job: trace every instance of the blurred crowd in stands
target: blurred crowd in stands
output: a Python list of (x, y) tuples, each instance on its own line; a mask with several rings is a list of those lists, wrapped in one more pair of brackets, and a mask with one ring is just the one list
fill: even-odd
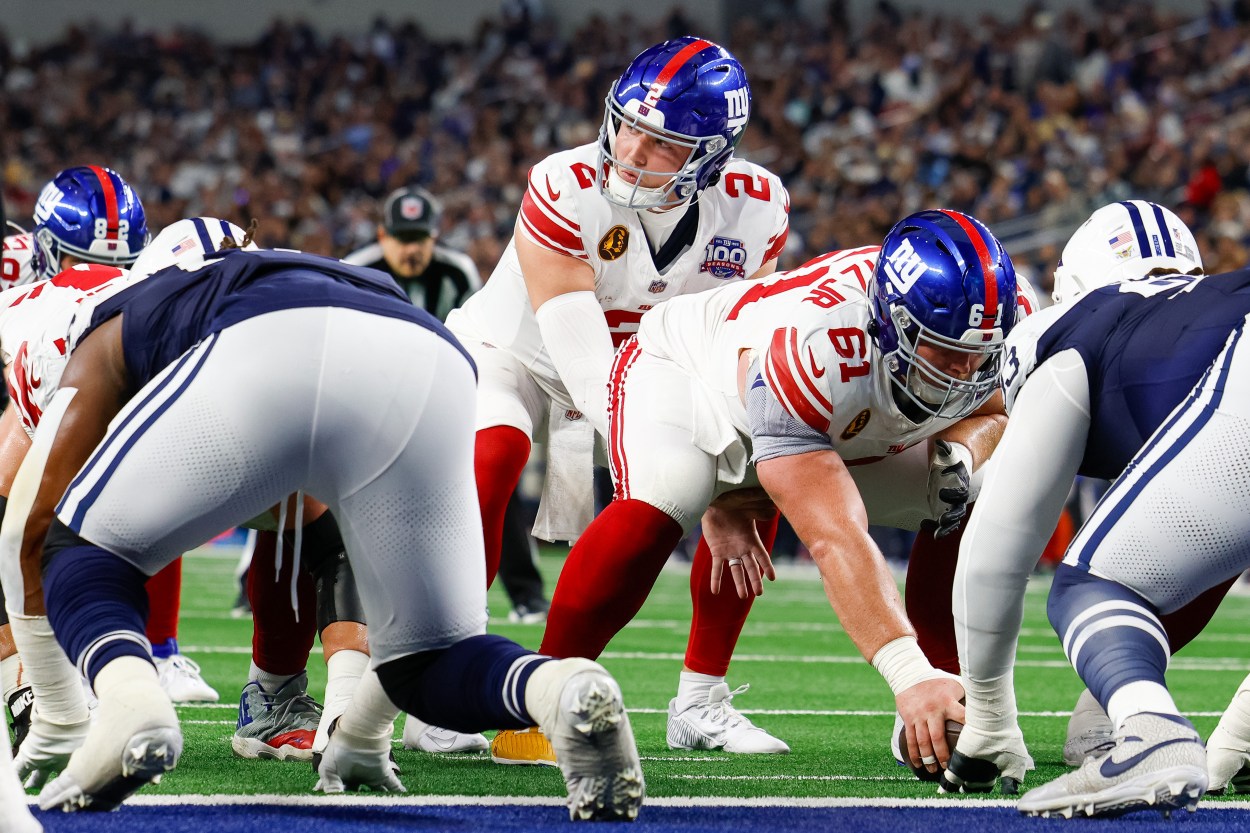
[(261, 242), (340, 256), (374, 238), (379, 198), (399, 185), (422, 184), (445, 202), (443, 243), (467, 251), (488, 277), (511, 232), (529, 166), (553, 151), (594, 140), (610, 81), (639, 49), (663, 37), (694, 33), (721, 40), (748, 67), (755, 111), (739, 153), (781, 174), (792, 194), (791, 234), (783, 268), (830, 249), (876, 243), (896, 218), (925, 206), (940, 205), (971, 212), (992, 225), (1025, 272), (1046, 292), (1057, 249), (1093, 207), (1122, 196), (1152, 199), (1174, 207), (1198, 234), (1211, 272), (1243, 265), (1250, 215), (1250, 0), (1196, 3), (1187, 15), (1157, 10), (1150, 3), (1094, 0), (1084, 9), (1051, 13), (1042, 4), (1012, 8), (1011, 17), (958, 17), (945, 2), (914, 13), (880, 1), (866, 20), (850, 21), (843, 0), (828, 2), (821, 17), (803, 17), (792, 0), (763, 0), (727, 32), (709, 32), (679, 10), (657, 20), (595, 18), (566, 34), (534, 4), (512, 4), (465, 42), (434, 42), (415, 23), (377, 21), (364, 37), (326, 37), (295, 19), (260, 26), (252, 44), (223, 44), (209, 31), (147, 31), (140, 21), (75, 25), (54, 43), (31, 48), (0, 38), (0, 155), (9, 217), (29, 216), (39, 185), (70, 164), (108, 163), (138, 188), (154, 230), (181, 217), (203, 214), (261, 221)]

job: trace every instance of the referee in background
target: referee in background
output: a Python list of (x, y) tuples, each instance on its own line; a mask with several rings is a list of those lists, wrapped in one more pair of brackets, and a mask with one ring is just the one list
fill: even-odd
[[(392, 275), (409, 296), (414, 304), (442, 320), (483, 285), (480, 276), (471, 258), (459, 251), (438, 244), (442, 207), (430, 193), (420, 187), (403, 187), (391, 193), (384, 202), (376, 241), (342, 258), (345, 262), (377, 269)], [(513, 606), (509, 616), (512, 621), (534, 623), (545, 621), (549, 603), (545, 596), (542, 578), (536, 567), (537, 550), (526, 522), (526, 514), (518, 496), (514, 493), (507, 508), (499, 578)]]
[(348, 263), (372, 268), (389, 273), (407, 292), (414, 305), (444, 321), (451, 310), (459, 306), (483, 284), (471, 258), (461, 252), (438, 244), (442, 206), (423, 188), (407, 187), (395, 191), (386, 198), (382, 212), (382, 221), (377, 227), (377, 241), (346, 256), (343, 260)]

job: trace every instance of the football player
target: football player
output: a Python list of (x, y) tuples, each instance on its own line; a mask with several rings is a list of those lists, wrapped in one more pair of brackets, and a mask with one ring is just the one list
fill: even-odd
[[(531, 441), (547, 439), (547, 479), (535, 535), (553, 540), (575, 540), (592, 516), (592, 428), (605, 438), (607, 429), (607, 383), (615, 348), (635, 333), (644, 312), (668, 299), (773, 273), (787, 236), (788, 195), (777, 176), (733, 155), (750, 116), (750, 89), (744, 67), (724, 48), (698, 37), (681, 37), (644, 49), (611, 86), (598, 141), (550, 156), (532, 168), (512, 240), (487, 285), (448, 317), (448, 326), (462, 340), (480, 369), (475, 465), (486, 540), (488, 582), (497, 570), (506, 505), (530, 454)], [(703, 625), (686, 661), (693, 673), (714, 671), (715, 658), (705, 656), (703, 636), (734, 628), (747, 607), (737, 600), (709, 600), (704, 581), (698, 583), (695, 618)], [(497, 736), (491, 745), (494, 759), (514, 763), (554, 763), (544, 740), (510, 732)], [(695, 573), (709, 575), (710, 561), (697, 558)], [(772, 752), (785, 745), (770, 737)]]
[[(57, 389), (70, 352), (64, 335), (75, 315), (87, 306), (154, 271), (153, 266), (197, 253), (228, 235), (241, 240), (243, 231), (222, 221), (201, 219), (181, 221), (166, 229), (134, 262), (132, 270), (98, 264), (76, 264), (47, 280), (11, 289), (0, 295), (0, 353), (8, 369), (7, 382), (15, 403), (0, 419), (0, 493), (7, 499), (17, 472), (30, 447), (31, 438)], [(25, 600), (24, 609), (12, 612), (20, 634), (25, 634), (23, 682), (34, 690), (35, 718), (27, 723), (30, 733), (18, 752), (19, 771), (36, 785), (61, 766), (85, 734), (87, 726), (79, 674), (67, 662), (47, 627), (38, 572), (4, 571), (4, 583), (10, 586), (10, 598)], [(166, 646), (152, 645), (161, 685), (175, 702), (186, 700), (195, 682), (216, 700), (216, 693), (203, 682), (194, 663), (185, 659), (185, 671), (177, 667), (178, 654), (156, 655)], [(160, 613), (176, 625), (180, 574), (174, 562), (146, 582), (145, 589), (153, 615)], [(150, 642), (162, 626), (149, 621), (145, 632)], [(209, 699), (203, 694), (191, 699)]]
[[(60, 171), (43, 189), (36, 207), (34, 233), (6, 236), (4, 258), (5, 283), (20, 287), (47, 280), (78, 263), (95, 263), (116, 266), (130, 265), (149, 238), (143, 208), (130, 186), (112, 170), (96, 166), (81, 166)], [(29, 337), (36, 337), (45, 320), (25, 305), (21, 314), (13, 312), (18, 298), (39, 295), (41, 291), (16, 290), (5, 307), (4, 360), (7, 367), (6, 388), (13, 392), (13, 403), (0, 421), (0, 460), (5, 472), (0, 478), (0, 514), (13, 476), (29, 442), (27, 434), (38, 421), (39, 411), (33, 389), (55, 390), (55, 381), (42, 369), (24, 366), (35, 359), (20, 349)], [(180, 562), (173, 563), (147, 585), (153, 613), (147, 634), (161, 656), (162, 683), (176, 700), (216, 700), (217, 694), (202, 680), (194, 663), (178, 654), (176, 643), (180, 582)], [(19, 632), (27, 621), (23, 617), (41, 612), (41, 604), (33, 598), (24, 608), (17, 600), (5, 602), (0, 613), (0, 681), (14, 727), (15, 749), (28, 732), (33, 695), (28, 674), (23, 675), (15, 644), (8, 636), (7, 608), (15, 608)], [(68, 286), (49, 291), (53, 297), (92, 289), (92, 281), (112, 279), (109, 270), (92, 270), (90, 279), (77, 273), (64, 279)], [(63, 354), (46, 359), (53, 364), (64, 363)], [(33, 623), (35, 633), (43, 628)], [(49, 638), (43, 642), (54, 649)]]
[(1075, 669), (1113, 724), (1112, 747), (1103, 757), (1091, 756), (1075, 771), (1028, 792), (1017, 805), (1022, 812), (1040, 815), (1115, 815), (1148, 807), (1194, 807), (1208, 786), (1207, 758), (1201, 739), (1175, 706), (1163, 677), (1175, 645), (1166, 620), (1250, 567), (1250, 467), (1243, 437), (1250, 425), (1250, 360), (1243, 337), (1250, 308), (1250, 272), (1205, 277), (1194, 237), (1174, 213), (1152, 203), (1130, 199), (1099, 209), (1069, 240), (1055, 275), (1060, 303), (1030, 318), (1011, 336), (1003, 381), (1011, 418), (961, 548), (954, 595), (954, 611), (967, 699), (967, 721), (943, 783), (944, 789), (989, 790), (999, 775), (1022, 778), (1029, 758), (1017, 722), (1012, 672), (1026, 584), (1077, 473), (1113, 481), (1111, 488), (1075, 537), (1053, 581), (1047, 612)]
[[(891, 685), (906, 733), (905, 758), (932, 775), (948, 756), (943, 721), (962, 718), (961, 689), (954, 675), (935, 669), (922, 653), (881, 554), (868, 534), (868, 522), (914, 530), (923, 521), (936, 521), (942, 533), (957, 529), (979, 470), (993, 448), (1005, 422), (996, 390), (1003, 340), (1018, 314), (1016, 277), (1010, 259), (992, 233), (971, 217), (952, 211), (925, 211), (899, 221), (881, 245), (834, 252), (770, 279), (670, 301), (644, 316), (637, 336), (618, 352), (610, 385), (609, 449), (615, 498), (574, 545), (558, 582), (541, 650), (554, 656), (596, 656), (641, 606), (674, 545), (701, 517), (711, 565), (708, 590), (713, 598), (751, 599), (762, 592), (762, 578), (774, 575), (768, 552), (779, 509), (785, 514), (821, 569), (830, 602), (853, 641)], [(764, 741), (745, 731), (725, 739), (723, 725), (736, 719), (726, 707), (734, 693), (724, 681), (738, 630), (717, 640), (721, 665), (705, 678), (709, 688), (700, 698), (680, 689), (668, 708), (668, 746), (755, 752)]]
[[(475, 386), (474, 365), (449, 332), (378, 272), (298, 253), (233, 250), (210, 258), (198, 270), (167, 269), (102, 301), (77, 319), (68, 337), (75, 347), (14, 486), (25, 505), (12, 507), (3, 541), (20, 540), (23, 563), (42, 559), (48, 612), (59, 642), (88, 676), (99, 698), (98, 719), (64, 771), (40, 793), (41, 807), (109, 809), (177, 763), (182, 744), (177, 718), (142, 644), (142, 581), (179, 553), (305, 489), (327, 502), (343, 534), (371, 623), (372, 665), (334, 729), (320, 764), (319, 788), (335, 792), (355, 783), (402, 791), (387, 759), (396, 705), (434, 723), (463, 731), (539, 723), (558, 745), (572, 818), (632, 819), (643, 801), (642, 772), (618, 685), (599, 665), (585, 660), (553, 660), (486, 633), (485, 572), (474, 494), (472, 421), (463, 418)], [(163, 499), (136, 506), (133, 495), (141, 491)], [(222, 402), (224, 388), (242, 395)], [(427, 361), (394, 361), (417, 354)]]

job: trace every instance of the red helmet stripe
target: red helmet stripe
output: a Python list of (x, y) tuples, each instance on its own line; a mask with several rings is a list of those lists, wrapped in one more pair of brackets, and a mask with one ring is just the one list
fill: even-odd
[(944, 209), (940, 209), (958, 223), (972, 243), (980, 261), (985, 281), (985, 309), (981, 325), (982, 329), (994, 329), (998, 318), (998, 298), (997, 275), (990, 254), (989, 248), (977, 228), (961, 213)]
[(117, 193), (111, 178), (105, 170), (97, 166), (87, 166), (95, 174), (99, 181), (104, 195), (107, 223), (106, 239), (118, 239), (119, 229), (119, 210)]
[(666, 86), (672, 78), (686, 62), (705, 49), (714, 46), (710, 42), (700, 39), (688, 45), (678, 52), (664, 67), (652, 83), (655, 85)]

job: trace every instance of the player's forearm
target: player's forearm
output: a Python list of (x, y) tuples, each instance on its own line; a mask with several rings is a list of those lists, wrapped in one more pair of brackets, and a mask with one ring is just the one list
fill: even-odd
[(973, 470), (979, 469), (990, 458), (1001, 439), (1007, 424), (1007, 416), (1003, 413), (981, 414), (977, 413), (963, 419), (936, 435), (934, 439), (960, 444), (969, 450), (973, 459)]
[(834, 539), (805, 542), (820, 570), (827, 598), (844, 629), (863, 656), (870, 662), (883, 646), (901, 637), (914, 637), (914, 632), (906, 617), (896, 584), (880, 552), (866, 531), (857, 527)]
[(577, 291), (557, 296), (544, 303), (535, 314), (548, 354), (575, 405), (601, 434), (606, 435), (606, 389), (614, 353), (611, 337), (600, 305), (592, 291)]

